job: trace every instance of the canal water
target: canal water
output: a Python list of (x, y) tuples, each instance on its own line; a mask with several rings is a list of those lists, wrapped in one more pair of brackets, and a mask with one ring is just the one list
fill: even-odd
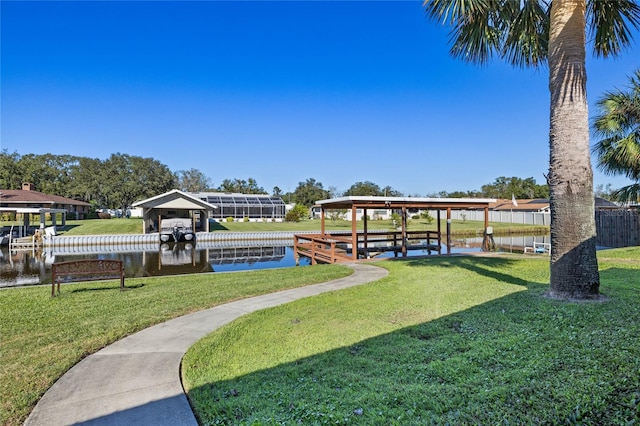
[[(0, 247), (0, 288), (46, 284), (51, 284), (51, 265), (56, 262), (86, 259), (105, 259), (122, 260), (126, 278), (202, 273), (228, 272), (288, 267), (302, 267), (310, 264), (309, 259), (302, 257), (296, 266), (291, 240), (263, 242), (238, 241), (223, 243), (184, 243), (178, 244), (148, 245), (142, 248), (129, 245), (91, 246), (58, 248), (53, 251), (35, 251), (29, 250), (9, 251), (7, 246)], [(523, 247), (532, 246), (534, 242), (549, 243), (549, 236), (519, 236), (517, 237), (495, 237), (496, 250), (521, 252)], [(453, 239), (450, 253), (481, 251), (482, 238)], [(437, 251), (416, 250), (408, 252), (409, 256), (437, 254)], [(380, 257), (394, 256), (390, 253), (382, 253)], [(447, 248), (443, 245), (442, 254), (447, 253)]]

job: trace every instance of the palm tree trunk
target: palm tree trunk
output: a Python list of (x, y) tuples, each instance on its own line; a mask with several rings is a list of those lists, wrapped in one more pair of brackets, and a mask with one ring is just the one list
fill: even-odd
[(596, 237), (593, 185), (593, 175), (590, 157), (588, 111), (586, 92), (586, 75), (585, 0), (554, 0), (552, 4), (549, 41), (549, 86), (551, 98), (550, 119), (550, 162), (549, 175), (551, 218), (550, 296), (563, 299), (576, 298), (580, 299), (596, 297), (599, 293), (599, 277), (595, 243)]

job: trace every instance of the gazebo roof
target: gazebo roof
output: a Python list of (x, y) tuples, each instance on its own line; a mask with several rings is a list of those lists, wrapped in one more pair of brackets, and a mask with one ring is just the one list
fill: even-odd
[(328, 209), (368, 208), (417, 208), (460, 209), (481, 208), (488, 207), (490, 203), (495, 203), (497, 199), (463, 198), (433, 198), (411, 197), (360, 196), (347, 196), (343, 197), (317, 201), (317, 205), (323, 208)]
[(182, 209), (196, 209), (213, 210), (218, 208), (198, 198), (179, 190), (175, 189), (166, 193), (133, 203), (131, 207), (141, 207), (147, 209), (161, 208)]

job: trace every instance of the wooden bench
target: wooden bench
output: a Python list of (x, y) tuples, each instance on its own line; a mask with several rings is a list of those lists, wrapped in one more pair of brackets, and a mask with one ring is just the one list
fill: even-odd
[(124, 291), (124, 277), (123, 262), (120, 260), (77, 260), (75, 261), (58, 262), (52, 264), (52, 283), (51, 296), (55, 298), (55, 289), (57, 284), (57, 293), (60, 294), (60, 284), (72, 282), (105, 280), (120, 279), (120, 290)]

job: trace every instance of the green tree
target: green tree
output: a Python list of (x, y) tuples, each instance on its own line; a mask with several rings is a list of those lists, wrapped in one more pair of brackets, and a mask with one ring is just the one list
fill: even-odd
[(592, 127), (596, 136), (600, 138), (592, 150), (597, 157), (597, 165), (603, 172), (613, 175), (623, 175), (635, 182), (616, 190), (612, 194), (616, 200), (624, 202), (640, 202), (640, 68), (629, 79), (629, 87), (627, 91), (617, 90), (608, 92), (596, 103), (597, 113), (593, 120)]
[(493, 183), (481, 186), (481, 196), (491, 198), (506, 198), (510, 199), (512, 197), (529, 199), (538, 198), (548, 198), (549, 192), (547, 185), (538, 185), (533, 177), (524, 179), (516, 177), (508, 177), (500, 176)]
[(9, 154), (5, 148), (0, 153), (0, 189), (7, 189), (16, 190), (21, 188), (22, 183), (19, 168), (19, 163), (20, 155), (16, 152)]
[(441, 191), (437, 194), (439, 199), (440, 198), (472, 198), (480, 196), (482, 196), (479, 192), (471, 190), (467, 190), (469, 191), (455, 191), (449, 192), (445, 191)]
[(389, 186), (387, 186), (381, 189), (381, 195), (385, 196), (396, 197), (402, 197), (404, 194), (401, 192), (396, 190)]
[(166, 166), (151, 158), (145, 158), (117, 153), (111, 155), (104, 163), (101, 177), (104, 183), (102, 190), (109, 196), (105, 207), (114, 208), (120, 208), (124, 211), (135, 201), (163, 193), (175, 188), (175, 176)]
[(62, 196), (69, 196), (71, 192), (72, 182), (70, 177), (72, 169), (77, 162), (77, 157), (66, 155), (60, 155), (46, 154), (42, 155), (32, 154), (26, 154), (19, 159), (18, 166), (18, 171), (21, 181), (32, 183), (37, 191), (49, 194), (54, 194)]
[(258, 186), (257, 181), (252, 178), (248, 178), (248, 180), (240, 179), (234, 178), (236, 179), (225, 179), (218, 188), (218, 191), (225, 192), (235, 193), (250, 194), (268, 194), (262, 187)]
[(402, 193), (396, 190), (389, 186), (382, 188), (378, 185), (374, 183), (369, 181), (363, 182), (357, 182), (351, 186), (348, 190), (344, 192), (343, 196), (384, 196), (399, 197), (403, 195)]
[(600, 281), (595, 246), (596, 234), (593, 190), (593, 175), (590, 158), (588, 113), (586, 91), (586, 28), (591, 31), (594, 51), (597, 56), (614, 56), (631, 43), (630, 26), (638, 27), (640, 20), (640, 9), (633, 0), (606, 1), (596, 0), (533, 0), (524, 1), (504, 0), (424, 0), (424, 8), (429, 17), (452, 27), (452, 56), (483, 64), (496, 56), (516, 66), (538, 67), (547, 62), (549, 69), (550, 112), (550, 157), (548, 180), (550, 191), (551, 223), (550, 296), (561, 298), (590, 298), (599, 296)]
[(292, 195), (292, 201), (297, 204), (307, 207), (312, 207), (317, 201), (329, 198), (329, 192), (323, 188), (323, 184), (312, 178), (308, 178), (305, 182), (299, 182)]
[(384, 195), (380, 187), (376, 184), (369, 181), (363, 182), (358, 182), (352, 185), (348, 190), (344, 192), (344, 196), (379, 196)]
[(177, 185), (180, 190), (187, 192), (199, 192), (206, 191), (211, 185), (211, 181), (204, 173), (197, 169), (193, 168), (187, 170), (180, 170), (176, 172)]
[(106, 174), (102, 172), (104, 166), (102, 160), (95, 158), (79, 157), (76, 163), (71, 169), (70, 176), (73, 183), (70, 193), (71, 198), (75, 198), (101, 206), (106, 206), (104, 190), (103, 191), (104, 180), (100, 177)]

